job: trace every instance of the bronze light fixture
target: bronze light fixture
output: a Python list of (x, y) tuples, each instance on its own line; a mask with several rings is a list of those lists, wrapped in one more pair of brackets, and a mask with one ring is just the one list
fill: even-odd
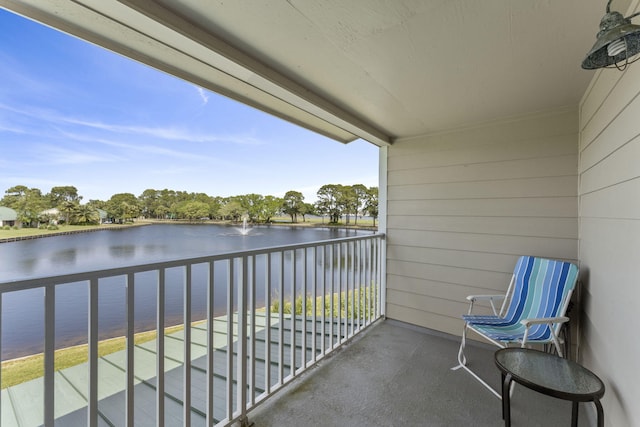
[(582, 69), (614, 68), (614, 67), (621, 71), (625, 69), (628, 65), (640, 59), (640, 25), (635, 25), (631, 23), (631, 19), (640, 15), (640, 11), (626, 18), (620, 13), (615, 11), (611, 13), (610, 8), (611, 0), (609, 0), (606, 7), (606, 13), (602, 19), (600, 25), (600, 30), (597, 35), (597, 41), (587, 55), (582, 64)]

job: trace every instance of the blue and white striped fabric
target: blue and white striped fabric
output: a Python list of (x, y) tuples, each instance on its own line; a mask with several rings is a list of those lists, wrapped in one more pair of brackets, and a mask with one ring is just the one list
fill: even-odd
[[(525, 319), (557, 317), (564, 315), (562, 311), (568, 297), (574, 288), (577, 280), (578, 270), (577, 266), (568, 262), (539, 258), (528, 256), (523, 256), (518, 261), (514, 271), (515, 279), (513, 295), (505, 317), (464, 315), (463, 318), (470, 328), (494, 340), (505, 342), (519, 341), (524, 337), (525, 327), (519, 323)], [(532, 325), (529, 330), (527, 341), (547, 342), (551, 340), (551, 332), (548, 324)]]

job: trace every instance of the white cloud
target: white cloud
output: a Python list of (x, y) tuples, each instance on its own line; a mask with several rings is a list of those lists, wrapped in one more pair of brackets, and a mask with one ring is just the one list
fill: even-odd
[(66, 164), (73, 165), (75, 164), (84, 165), (92, 163), (117, 162), (124, 161), (123, 157), (101, 152), (100, 153), (85, 151), (83, 152), (76, 149), (69, 149), (51, 145), (43, 145), (38, 148), (38, 153), (47, 164)]
[(202, 88), (198, 87), (196, 87), (196, 89), (198, 92), (198, 93), (202, 99), (203, 103), (203, 105), (205, 105), (207, 104), (209, 100), (209, 96), (207, 92)]

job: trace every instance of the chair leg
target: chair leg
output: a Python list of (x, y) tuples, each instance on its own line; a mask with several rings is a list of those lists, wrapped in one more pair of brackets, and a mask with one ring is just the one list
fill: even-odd
[(461, 342), (458, 353), (458, 365), (454, 366), (451, 370), (456, 370), (462, 367), (466, 366), (466, 357), (464, 354), (464, 349), (466, 345), (466, 339), (467, 325), (465, 322), (461, 339)]
[(466, 322), (464, 327), (460, 347), (458, 353), (458, 365), (454, 366), (451, 370), (457, 370), (461, 368), (468, 372), (486, 388), (494, 394), (498, 399), (502, 399), (500, 393), (495, 390), (485, 381), (481, 378), (466, 365), (467, 361), (465, 356), (464, 351), (466, 344), (466, 339), (467, 327)]

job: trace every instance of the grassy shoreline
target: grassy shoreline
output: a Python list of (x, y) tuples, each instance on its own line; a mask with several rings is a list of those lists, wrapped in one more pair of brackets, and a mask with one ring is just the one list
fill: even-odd
[[(44, 353), (39, 353), (14, 359), (3, 361), (1, 365), (2, 374), (2, 381), (1, 388), (3, 389), (34, 379), (44, 376)], [(56, 371), (68, 368), (88, 361), (88, 343), (56, 350), (54, 354), (55, 366)], [(126, 337), (122, 336), (103, 340), (98, 342), (98, 356), (100, 357), (126, 349)], [(134, 335), (134, 343), (137, 345), (156, 339), (156, 330), (151, 330), (138, 333)], [(180, 331), (184, 329), (184, 325), (177, 325), (165, 328), (165, 335)], [(199, 324), (205, 321), (192, 322), (192, 326)]]
[(84, 225), (61, 225), (57, 230), (50, 230), (35, 228), (22, 228), (6, 230), (0, 228), (0, 243), (45, 237), (51, 237), (72, 234), (108, 230), (114, 230), (140, 226), (150, 224), (147, 222), (140, 221), (135, 223), (121, 224)]

